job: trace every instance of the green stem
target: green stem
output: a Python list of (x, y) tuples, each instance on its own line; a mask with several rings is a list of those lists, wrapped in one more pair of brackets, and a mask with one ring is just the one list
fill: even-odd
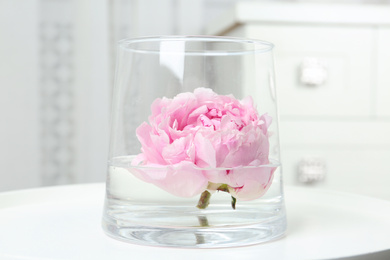
[[(203, 227), (208, 227), (209, 225), (208, 220), (206, 216), (198, 216), (198, 221), (200, 226)], [(196, 231), (195, 235), (196, 239), (196, 244), (205, 244), (205, 238), (204, 234), (200, 232), (198, 234)]]
[(201, 227), (205, 227), (209, 226), (208, 220), (206, 216), (198, 216), (198, 220)]
[(199, 209), (203, 209), (207, 208), (208, 204), (209, 206), (211, 194), (209, 191), (205, 190), (201, 195), (201, 196), (198, 202), (197, 206)]
[[(224, 184), (220, 185), (217, 189), (218, 191), (222, 191), (225, 192), (230, 193), (229, 188), (230, 187), (226, 184)], [(236, 198), (232, 196), (230, 197), (232, 198), (231, 205), (234, 210), (236, 209)]]
[[(208, 190), (205, 190), (201, 195), (198, 202), (197, 207), (200, 209), (206, 209), (208, 206), (210, 202), (211, 194)], [(222, 184), (215, 189), (218, 191), (220, 191), (230, 193), (229, 190), (229, 186), (226, 184)], [(236, 198), (232, 196), (231, 197), (231, 205), (234, 210), (236, 209)]]
[(232, 196), (230, 197), (232, 198), (231, 205), (234, 210), (236, 209), (236, 198)]
[(227, 184), (224, 184), (220, 185), (217, 189), (218, 191), (222, 191), (225, 192), (230, 193), (229, 190), (228, 185)]

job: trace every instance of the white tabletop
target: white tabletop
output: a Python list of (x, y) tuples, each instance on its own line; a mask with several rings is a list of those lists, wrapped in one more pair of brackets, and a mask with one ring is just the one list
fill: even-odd
[(390, 249), (390, 202), (373, 198), (343, 193), (320, 190), (286, 187), (285, 191), (288, 219), (288, 231), (285, 237), (276, 241), (254, 246), (225, 249), (184, 249), (149, 247), (129, 244), (107, 237), (101, 229), (101, 218), (104, 199), (104, 184), (79, 185), (61, 186), (0, 193), (0, 259), (92, 259), (96, 260), (103, 259), (184, 259), (188, 260), (219, 259), (329, 259), (377, 252)]

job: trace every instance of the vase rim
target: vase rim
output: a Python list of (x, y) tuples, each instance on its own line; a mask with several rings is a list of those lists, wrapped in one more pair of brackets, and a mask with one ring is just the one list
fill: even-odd
[[(124, 39), (118, 42), (118, 46), (121, 50), (138, 53), (153, 54), (167, 53), (172, 54), (182, 54), (192, 56), (219, 56), (242, 55), (271, 52), (274, 46), (271, 42), (261, 40), (235, 37), (217, 36), (154, 36), (131, 38)], [(196, 43), (203, 43), (203, 46), (199, 47)]]

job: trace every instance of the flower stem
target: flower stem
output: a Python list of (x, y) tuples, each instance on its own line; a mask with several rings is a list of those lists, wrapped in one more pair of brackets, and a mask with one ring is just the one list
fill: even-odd
[[(217, 189), (218, 191), (222, 191), (225, 192), (230, 193), (229, 188), (230, 187), (226, 184), (224, 184), (220, 185)], [(236, 198), (232, 196), (230, 197), (232, 198), (231, 205), (234, 210), (236, 209)]]
[[(196, 231), (195, 236), (196, 240), (196, 244), (205, 244), (205, 237), (203, 233), (201, 232), (197, 233)], [(198, 220), (200, 227), (208, 227), (209, 225), (208, 220), (206, 216), (198, 216)]]
[(234, 210), (236, 209), (236, 198), (232, 196), (230, 197), (232, 198), (231, 205)]
[(209, 226), (208, 220), (206, 216), (198, 216), (198, 220), (201, 227), (205, 227)]
[(201, 195), (201, 196), (198, 202), (197, 206), (199, 209), (203, 209), (207, 208), (208, 204), (209, 206), (211, 194), (209, 191), (205, 190)]
[(227, 184), (222, 184), (216, 189), (219, 191), (221, 191), (229, 193), (229, 189)]
[[(198, 202), (197, 207), (200, 209), (206, 209), (208, 206), (210, 202), (211, 194), (208, 190), (205, 190), (201, 195)], [(230, 187), (226, 184), (221, 184), (215, 189), (218, 191), (220, 191), (230, 193), (229, 188)], [(236, 198), (232, 196), (231, 197), (231, 205), (234, 210), (236, 209)]]

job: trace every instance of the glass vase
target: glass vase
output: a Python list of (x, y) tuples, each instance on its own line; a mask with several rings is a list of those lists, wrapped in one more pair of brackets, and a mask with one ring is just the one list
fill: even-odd
[(284, 235), (286, 223), (279, 149), (278, 120), (272, 50), (274, 45), (262, 41), (223, 37), (171, 37), (129, 38), (119, 42), (118, 48), (115, 83), (112, 98), (110, 150), (109, 154), (105, 204), (103, 218), (103, 228), (108, 235), (119, 240), (142, 245), (195, 248), (207, 248), (251, 245), (276, 239)]

